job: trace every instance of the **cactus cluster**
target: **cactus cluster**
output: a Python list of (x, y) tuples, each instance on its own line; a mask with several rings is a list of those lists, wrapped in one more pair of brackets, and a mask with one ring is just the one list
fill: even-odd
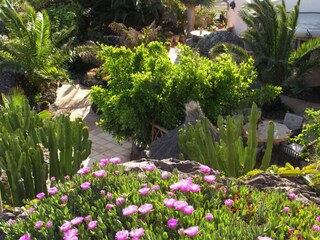
[[(82, 161), (86, 159), (90, 153), (91, 147), (91, 142), (88, 138), (89, 136), (88, 129), (81, 119), (72, 122), (68, 116), (59, 116), (54, 119), (41, 118), (40, 115), (31, 109), (26, 99), (17, 105), (11, 104), (4, 104), (0, 113), (0, 170), (5, 171), (8, 181), (10, 189), (10, 196), (5, 196), (4, 187), (0, 185), (0, 192), (2, 189), (2, 196), (11, 201), (14, 206), (21, 206), (23, 199), (33, 199), (37, 193), (42, 192), (46, 193), (47, 189), (46, 182), (49, 176), (55, 176), (57, 180), (63, 180), (65, 175), (72, 176), (80, 166)], [(43, 151), (49, 150), (49, 161), (45, 161)], [(3, 97), (4, 101), (8, 99)]]
[[(179, 131), (179, 145), (192, 160), (196, 160), (213, 168), (224, 172), (226, 176), (239, 177), (254, 169), (257, 163), (256, 158), (258, 142), (257, 137), (257, 123), (260, 117), (260, 113), (257, 108), (256, 104), (253, 104), (249, 118), (249, 129), (246, 143), (242, 136), (243, 118), (241, 115), (238, 119), (228, 116), (225, 121), (220, 115), (218, 118), (218, 126), (220, 138), (219, 142), (213, 142), (209, 128), (209, 122), (207, 118), (203, 121), (198, 121), (195, 126), (189, 125)], [(274, 125), (271, 121), (269, 124), (267, 144), (266, 150), (260, 167), (263, 171), (268, 167), (270, 162), (273, 144)]]

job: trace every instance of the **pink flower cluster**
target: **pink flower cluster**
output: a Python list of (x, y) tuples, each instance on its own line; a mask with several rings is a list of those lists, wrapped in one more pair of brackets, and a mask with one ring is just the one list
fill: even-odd
[(170, 186), (170, 189), (171, 191), (175, 191), (179, 190), (183, 192), (199, 192), (201, 187), (200, 186), (200, 185), (193, 183), (191, 178), (186, 178), (188, 179), (182, 179), (176, 183), (175, 183)]
[(124, 240), (128, 239), (129, 236), (133, 239), (137, 240), (141, 238), (144, 234), (145, 230), (142, 228), (137, 228), (139, 229), (134, 229), (129, 232), (128, 230), (122, 230), (117, 232), (115, 236), (115, 239), (118, 240)]
[(138, 208), (139, 207), (135, 205), (131, 205), (127, 207), (122, 209), (122, 213), (124, 216), (128, 216), (133, 214), (137, 212), (138, 211), (142, 214), (146, 214), (150, 212), (153, 208), (153, 205), (151, 204), (145, 204), (143, 205)]
[(194, 210), (193, 206), (189, 205), (186, 201), (180, 200), (176, 200), (172, 198), (168, 199), (164, 199), (164, 203), (166, 207), (170, 208), (174, 208), (178, 211), (182, 211), (185, 214), (189, 215), (193, 213), (194, 211)]

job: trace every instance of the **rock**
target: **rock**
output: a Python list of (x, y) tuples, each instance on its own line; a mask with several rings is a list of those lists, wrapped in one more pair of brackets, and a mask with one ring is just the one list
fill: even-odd
[(214, 32), (210, 34), (199, 40), (196, 44), (190, 43), (190, 47), (194, 45), (195, 48), (199, 50), (199, 51), (202, 56), (209, 57), (209, 53), (210, 49), (219, 43), (231, 43), (243, 47), (243, 43), (241, 39), (236, 35), (230, 31), (225, 30), (223, 31)]

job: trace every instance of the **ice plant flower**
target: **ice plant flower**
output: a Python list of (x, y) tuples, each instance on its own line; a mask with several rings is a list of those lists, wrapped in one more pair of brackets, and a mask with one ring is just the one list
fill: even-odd
[(47, 222), (45, 227), (48, 228), (52, 228), (50, 227), (54, 224), (50, 221)]
[(77, 225), (83, 222), (84, 218), (82, 217), (75, 217), (75, 218), (71, 220), (72, 225)]
[(290, 199), (295, 199), (296, 198), (296, 194), (294, 193), (290, 193), (289, 196)]
[(160, 186), (159, 185), (155, 185), (153, 186), (152, 187), (153, 192), (154, 191), (159, 190)]
[(15, 223), (15, 220), (9, 219), (7, 222), (10, 227)]
[(48, 193), (52, 195), (56, 194), (58, 192), (58, 188), (57, 187), (53, 187), (48, 189)]
[(153, 208), (153, 205), (151, 204), (145, 204), (141, 206), (140, 206), (138, 210), (140, 213), (145, 214), (149, 213)]
[(130, 232), (130, 236), (133, 238), (141, 238), (144, 234), (144, 229), (142, 228), (137, 228), (139, 229), (135, 229)]
[(34, 208), (30, 208), (29, 210), (28, 208), (28, 213), (33, 213), (34, 212)]
[(187, 205), (189, 206), (186, 206), (183, 210), (184, 213), (188, 215), (192, 214), (194, 211), (194, 210), (193, 206)]
[(146, 165), (145, 169), (147, 170), (145, 171), (150, 171), (150, 172), (154, 170), (156, 167), (154, 164), (149, 164), (147, 165)]
[(316, 221), (320, 221), (320, 216), (317, 216), (316, 219)]
[(65, 233), (63, 239), (64, 240), (75, 240), (79, 238), (76, 237), (78, 233), (78, 229), (71, 229), (66, 232)]
[(120, 158), (116, 157), (115, 157), (113, 158), (111, 158), (110, 161), (109, 159), (110, 163), (116, 164), (121, 162)]
[(126, 200), (122, 197), (118, 198), (116, 200), (116, 206), (118, 206), (124, 203), (125, 201)]
[(67, 201), (67, 197), (68, 199), (67, 195), (63, 195), (61, 198), (62, 203), (63, 202)]
[(106, 173), (106, 171), (104, 170), (99, 170), (94, 172), (93, 171), (92, 175), (98, 178), (99, 178), (103, 177)]
[(135, 205), (131, 205), (123, 209), (122, 210), (122, 214), (125, 216), (131, 215), (135, 213), (138, 209), (139, 208)]
[(214, 175), (207, 175), (203, 177), (205, 179), (203, 180), (209, 183), (213, 183), (216, 179), (216, 176)]
[(190, 179), (181, 179), (181, 180), (169, 186), (171, 191), (175, 191), (179, 190), (183, 192), (199, 192), (200, 190), (200, 185), (192, 183), (192, 180)]
[(99, 166), (100, 165), (101, 166), (105, 166), (107, 163), (108, 165), (109, 159), (101, 159), (100, 162)]
[(92, 216), (88, 215), (83, 219), (87, 222), (91, 221), (91, 217)]
[(65, 177), (66, 180), (69, 180), (70, 178), (69, 174), (68, 176), (67, 174)]
[(232, 205), (234, 201), (231, 199), (226, 199), (224, 202), (225, 205), (227, 206), (231, 206)]
[(51, 181), (55, 181), (56, 180), (54, 176), (53, 175), (50, 179)]
[(164, 203), (166, 207), (170, 208), (174, 207), (176, 200), (171, 198), (169, 199), (164, 199)]
[(120, 174), (119, 173), (119, 171), (117, 170), (113, 173), (116, 175)]
[(150, 192), (150, 188), (144, 187), (140, 189), (139, 188), (139, 193), (142, 195), (146, 195)]
[(40, 200), (45, 197), (45, 193), (41, 192), (42, 193), (39, 193), (35, 196)]
[(205, 218), (207, 219), (205, 220), (211, 221), (213, 219), (213, 215), (211, 213), (207, 213), (209, 214), (206, 214)]
[(126, 240), (129, 236), (129, 231), (125, 230), (120, 230), (122, 231), (118, 231), (115, 236), (115, 239), (118, 240)]
[(72, 223), (70, 222), (65, 222), (61, 227), (60, 225), (60, 230), (64, 232), (66, 232), (72, 227)]
[(256, 239), (261, 240), (274, 240), (272, 238), (263, 236), (258, 236), (258, 238)]
[(199, 170), (204, 173), (210, 173), (211, 172), (211, 168), (205, 165), (200, 165)]
[(174, 204), (175, 209), (179, 211), (183, 211), (185, 207), (186, 208), (188, 205), (188, 203), (184, 201), (180, 200), (178, 202), (177, 200)]
[(314, 226), (312, 227), (315, 232), (316, 232), (320, 231), (320, 226), (316, 225), (312, 225)]
[(165, 171), (164, 172), (163, 171), (161, 175), (162, 179), (166, 179), (169, 175), (169, 173)]
[(198, 226), (194, 226), (190, 227), (186, 229), (184, 229), (184, 233), (189, 236), (192, 237), (197, 235), (199, 231)]
[(31, 238), (29, 234), (25, 234), (23, 235), (18, 239), (21, 240), (30, 240)]
[(95, 229), (97, 225), (97, 221), (91, 221), (90, 223), (89, 221), (88, 228), (90, 230), (91, 230)]
[(88, 173), (92, 170), (91, 169), (90, 167), (85, 167), (87, 168), (82, 168), (77, 171), (78, 174), (83, 175)]
[(107, 195), (106, 195), (108, 199), (111, 199), (113, 195), (111, 193), (107, 193)]
[(289, 212), (290, 210), (290, 208), (289, 207), (285, 207), (282, 209), (286, 212)]
[(90, 188), (90, 182), (85, 182), (81, 184), (81, 188), (84, 190), (88, 190), (86, 189)]
[(43, 222), (41, 221), (37, 221), (35, 224), (35, 228), (39, 229), (43, 226)]
[(108, 210), (114, 207), (116, 205), (110, 204), (106, 204), (106, 207), (104, 207)]
[(175, 229), (176, 228), (178, 224), (178, 220), (173, 218), (171, 219), (169, 219), (167, 223), (167, 226), (172, 229)]

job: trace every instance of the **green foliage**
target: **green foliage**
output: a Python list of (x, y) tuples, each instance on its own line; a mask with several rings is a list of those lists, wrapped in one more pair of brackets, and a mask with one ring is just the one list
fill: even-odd
[(186, 5), (190, 4), (191, 5), (197, 5), (195, 6), (199, 5), (208, 6), (212, 5), (217, 1), (215, 0), (181, 0), (182, 3)]
[(212, 121), (216, 120), (219, 114), (231, 113), (233, 109), (238, 108), (242, 101), (248, 97), (250, 93), (249, 87), (256, 75), (255, 75), (252, 58), (237, 65), (229, 55), (224, 54), (212, 61), (199, 55), (186, 46), (180, 46), (179, 63), (175, 64), (171, 63), (164, 45), (158, 42), (153, 42), (146, 46), (141, 45), (134, 50), (104, 46), (99, 56), (104, 61), (103, 72), (107, 73), (107, 88), (94, 87), (91, 92), (91, 98), (102, 112), (100, 123), (103, 129), (113, 134), (117, 139), (130, 138), (140, 143), (147, 144), (151, 142), (151, 126), (152, 120), (166, 129), (173, 129), (184, 122), (184, 104), (192, 100), (199, 101), (207, 117)]
[[(308, 158), (314, 161), (319, 161), (320, 159), (320, 110), (310, 109), (306, 109), (305, 112), (305, 116), (306, 122), (301, 133), (295, 139), (295, 141), (299, 142), (300, 144), (304, 146), (309, 146), (307, 145), (312, 144), (311, 148), (313, 150), (306, 153), (309, 154)], [(306, 149), (309, 150), (311, 149)]]
[[(198, 121), (195, 126), (190, 125), (184, 128), (179, 131), (179, 145), (189, 157), (193, 160), (197, 159), (198, 161), (211, 167), (224, 172), (226, 176), (239, 177), (253, 170), (256, 166), (256, 151), (258, 143), (257, 138), (257, 123), (260, 117), (260, 113), (254, 103), (249, 118), (249, 126), (247, 140), (247, 146), (245, 146), (241, 135), (243, 126), (243, 118), (242, 116), (237, 119), (229, 116), (227, 117), (225, 123), (221, 115), (218, 119), (218, 126), (220, 138), (220, 142), (213, 142), (209, 128), (208, 118), (204, 122)], [(260, 168), (265, 171), (270, 163), (273, 144), (274, 125), (271, 121), (269, 124), (267, 146)]]
[[(33, 199), (38, 192), (47, 192), (48, 168), (50, 171), (50, 176), (54, 176), (62, 181), (65, 175), (71, 176), (75, 174), (82, 161), (86, 159), (90, 153), (91, 146), (91, 142), (88, 138), (88, 130), (82, 120), (70, 121), (69, 117), (62, 116), (52, 119), (43, 113), (39, 114), (31, 110), (28, 102), (19, 92), (15, 91), (12, 96), (2, 96), (4, 104), (1, 106), (0, 119), (0, 170), (5, 171), (9, 184), (11, 196), (9, 200), (11, 200), (14, 206), (21, 206), (23, 199)], [(49, 151), (49, 163), (44, 158), (44, 151)], [(0, 186), (0, 190), (4, 191), (3, 186)]]
[(248, 54), (246, 50), (239, 46), (235, 44), (229, 43), (219, 43), (210, 49), (209, 54), (210, 58), (213, 59), (219, 56), (220, 54), (225, 53), (231, 54), (234, 60), (238, 63), (240, 63), (249, 59), (250, 55)]
[(7, 69), (15, 72), (23, 76), (22, 84), (27, 94), (33, 96), (40, 91), (40, 87), (52, 81), (63, 79), (68, 79), (68, 75), (62, 64), (70, 57), (67, 53), (67, 45), (60, 48), (55, 47), (72, 31), (72, 28), (66, 31), (53, 33), (51, 32), (50, 21), (46, 11), (36, 12), (33, 7), (27, 4), (23, 5), (23, 12), (19, 11), (7, 0), (5, 4), (1, 4), (0, 15), (7, 32), (7, 36), (0, 39), (0, 56), (1, 60), (0, 65), (0, 69)]
[[(295, 33), (299, 12), (300, 0), (298, 2), (288, 15), (284, 0), (281, 5), (275, 6), (271, 0), (262, 1), (258, 0), (254, 0), (247, 4), (244, 9), (239, 12), (242, 19), (247, 25), (248, 29), (243, 35), (245, 41), (254, 53), (257, 59), (257, 67), (260, 74), (260, 78), (262, 82), (274, 84), (281, 87), (289, 78), (301, 78), (304, 73), (313, 67), (319, 65), (320, 61), (319, 57), (311, 61), (302, 62), (303, 59), (320, 46), (320, 39), (313, 39), (301, 45), (294, 52), (293, 48), (295, 39)], [(298, 67), (298, 71), (294, 74), (294, 67)]]
[[(96, 229), (88, 230), (89, 222), (83, 221), (71, 229), (78, 229), (77, 238), (82, 239), (114, 239), (117, 232), (123, 230), (131, 231), (140, 227), (144, 229), (143, 238), (152, 240), (165, 239), (191, 239), (184, 234), (180, 233), (178, 229), (185, 229), (191, 226), (199, 226), (199, 232), (192, 239), (200, 240), (205, 239), (237, 239), (241, 240), (256, 239), (260, 236), (267, 236), (273, 239), (286, 239), (286, 236), (296, 237), (300, 236), (304, 239), (316, 239), (319, 234), (312, 229), (312, 225), (318, 225), (316, 219), (320, 214), (319, 207), (314, 204), (307, 206), (295, 200), (292, 200), (282, 192), (278, 190), (268, 191), (259, 191), (227, 181), (227, 186), (222, 185), (218, 175), (216, 182), (210, 183), (204, 181), (203, 176), (193, 176), (192, 183), (202, 186), (199, 192), (191, 192), (173, 191), (172, 199), (185, 201), (194, 208), (194, 213), (187, 215), (173, 208), (169, 208), (164, 205), (164, 199), (169, 198), (168, 193), (171, 185), (176, 183), (180, 179), (176, 171), (166, 179), (161, 179), (161, 173), (157, 168), (151, 172), (146, 172), (143, 178), (135, 172), (124, 173), (124, 167), (109, 163), (103, 167), (94, 166), (88, 174), (78, 174), (63, 184), (52, 182), (51, 187), (57, 187), (59, 191), (53, 195), (47, 196), (39, 201), (34, 201), (29, 204), (36, 209), (33, 213), (26, 213), (26, 219), (19, 219), (11, 226), (5, 222), (1, 222), (0, 228), (6, 235), (6, 239), (19, 239), (23, 234), (28, 233), (32, 239), (63, 239), (63, 232), (59, 229), (66, 221), (70, 221), (77, 217), (83, 217), (90, 216), (91, 221), (97, 221)], [(125, 217), (121, 210), (133, 204), (139, 207), (147, 203), (152, 204), (153, 208), (150, 212), (143, 214), (138, 211), (131, 215)], [(138, 194), (143, 182), (150, 188), (156, 185), (160, 188), (147, 195)], [(178, 223), (176, 229), (170, 229), (167, 225), (167, 221), (172, 218), (178, 219)], [(95, 177), (93, 173), (98, 170), (106, 170), (106, 175), (101, 178)], [(108, 204), (115, 204), (116, 200), (123, 197), (124, 203), (120, 205), (114, 205), (109, 209), (105, 209)], [(90, 189), (82, 190), (80, 185), (87, 181), (91, 183)], [(234, 200), (232, 206), (225, 206), (224, 201), (229, 198)], [(42, 221), (44, 226), (39, 229), (35, 228), (36, 221)], [(213, 216), (213, 220), (208, 221), (205, 217), (210, 212)], [(49, 220), (54, 224), (48, 228), (44, 227)], [(63, 203), (61, 199), (65, 194), (68, 199)], [(106, 193), (112, 193), (112, 198), (105, 197)], [(284, 207), (289, 207), (290, 212), (284, 212)], [(115, 171), (120, 171), (116, 175)]]

